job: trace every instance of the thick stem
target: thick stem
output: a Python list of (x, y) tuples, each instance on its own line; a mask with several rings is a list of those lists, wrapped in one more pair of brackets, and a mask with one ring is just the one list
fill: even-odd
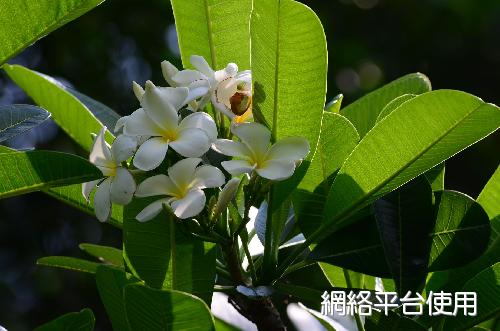
[[(365, 331), (364, 326), (361, 320), (361, 317), (356, 313), (354, 313), (354, 315), (358, 331)], [(342, 269), (343, 271), (346, 282), (347, 288), (353, 288), (351, 279), (349, 273), (349, 271), (345, 269)]]

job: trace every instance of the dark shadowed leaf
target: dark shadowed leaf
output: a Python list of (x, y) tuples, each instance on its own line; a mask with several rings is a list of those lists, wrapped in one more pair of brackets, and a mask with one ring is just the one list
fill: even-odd
[(46, 121), (50, 117), (50, 113), (39, 107), (31, 105), (17, 104), (9, 105), (0, 106), (0, 142), (7, 140), (31, 129)]
[(86, 308), (78, 312), (74, 312), (63, 315), (50, 322), (36, 328), (35, 331), (93, 331), (94, 329), (95, 317), (90, 309)]

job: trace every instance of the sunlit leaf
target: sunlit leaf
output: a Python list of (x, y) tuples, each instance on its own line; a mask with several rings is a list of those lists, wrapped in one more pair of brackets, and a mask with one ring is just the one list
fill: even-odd
[(402, 77), (372, 92), (357, 100), (340, 111), (341, 114), (349, 119), (354, 125), (359, 133), (360, 137), (364, 137), (369, 130), (375, 125), (377, 118), (387, 104), (393, 100), (405, 94), (413, 94), (417, 95), (431, 90), (431, 86), (430, 82), (426, 76), (420, 73), (413, 73)]
[(48, 257), (43, 257), (37, 260), (37, 265), (39, 265), (58, 268), (71, 270), (83, 272), (90, 273), (94, 274), (99, 266), (99, 263), (94, 262), (77, 258), (62, 256), (50, 256)]
[(124, 262), (123, 261), (123, 257), (122, 250), (113, 247), (91, 244), (83, 243), (78, 246), (87, 253), (97, 258), (102, 262), (111, 264), (118, 267), (123, 267)]
[(41, 190), (54, 186), (60, 186), (91, 181), (102, 177), (102, 173), (93, 165), (83, 158), (73, 155), (59, 152), (49, 151), (30, 151), (26, 152), (0, 153), (0, 198), (5, 198), (13, 196)]
[[(93, 144), (91, 133), (97, 134), (103, 125), (96, 116), (79, 99), (66, 89), (64, 85), (51, 77), (28, 69), (19, 65), (5, 65), (3, 68), (10, 78), (26, 92), (37, 104), (46, 109), (52, 114), (52, 119), (76, 142), (88, 152)], [(113, 136), (108, 131), (107, 137), (109, 143)], [(109, 128), (111, 131), (115, 128)]]
[(224, 68), (228, 63), (233, 62), (237, 64), (241, 70), (250, 69), (250, 37), (249, 24), (252, 1), (248, 0), (171, 0), (174, 15), (183, 65), (191, 68), (189, 60), (190, 55), (199, 55), (204, 57), (216, 70)]
[(50, 1), (28, 0), (21, 1), (15, 0), (2, 0), (0, 3), (0, 36), (0, 66), (25, 48), (29, 46), (39, 39), (71, 21), (77, 18), (93, 8), (103, 2), (103, 0), (58, 0), (57, 5)]
[(125, 297), (125, 304), (128, 320), (132, 330), (162, 331), (167, 330), (175, 331), (180, 330), (194, 330), (206, 331), (215, 330), (213, 318), (207, 305), (200, 299), (187, 293), (171, 290), (158, 290), (139, 285), (132, 284), (125, 287), (124, 293)]
[(54, 320), (36, 328), (35, 327), (35, 331), (93, 331), (94, 329), (95, 318), (92, 311), (87, 308), (78, 312), (74, 312), (63, 315), (55, 319)]

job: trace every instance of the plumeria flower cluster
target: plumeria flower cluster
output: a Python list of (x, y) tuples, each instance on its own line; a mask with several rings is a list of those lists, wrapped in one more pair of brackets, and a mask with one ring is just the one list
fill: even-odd
[[(284, 138), (271, 146), (271, 132), (264, 125), (252, 122), (252, 104), (251, 71), (239, 72), (236, 64), (230, 63), (222, 70), (213, 70), (202, 56), (192, 56), (190, 60), (194, 69), (179, 70), (166, 60), (162, 64), (162, 73), (170, 87), (160, 87), (147, 80), (144, 88), (134, 82), (133, 89), (141, 107), (131, 114), (118, 120), (115, 129), (117, 136), (110, 146), (106, 141), (106, 127), (96, 136), (90, 156), (90, 162), (101, 170), (104, 178), (83, 184), (82, 192), (87, 202), (95, 189), (94, 207), (98, 220), (105, 221), (110, 217), (112, 204), (125, 205), (131, 202), (133, 197), (159, 197), (135, 216), (139, 222), (150, 221), (166, 207), (179, 219), (197, 218), (208, 206), (204, 189), (217, 189), (219, 198), (213, 207), (212, 214), (219, 214), (233, 198), (239, 186), (241, 176), (257, 176), (273, 181), (283, 180), (292, 176), (298, 163), (306, 157), (310, 148), (306, 139), (299, 137)], [(214, 109), (230, 119), (232, 132), (218, 140), (218, 128), (213, 118), (204, 109), (210, 101)], [(207, 153), (211, 148), (226, 159), (218, 167), (211, 165)], [(145, 179), (137, 185), (138, 174)], [(166, 168), (162, 164), (170, 165), (165, 171), (161, 170)]]

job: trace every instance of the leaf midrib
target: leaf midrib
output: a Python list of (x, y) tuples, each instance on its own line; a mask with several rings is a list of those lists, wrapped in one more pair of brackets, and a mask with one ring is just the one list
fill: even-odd
[(210, 17), (210, 6), (208, 2), (208, 0), (204, 0), (205, 8), (205, 13), (207, 25), (208, 39), (210, 50), (211, 56), (212, 68), (216, 71), (218, 67), (214, 43), (213, 38), (212, 23)]

